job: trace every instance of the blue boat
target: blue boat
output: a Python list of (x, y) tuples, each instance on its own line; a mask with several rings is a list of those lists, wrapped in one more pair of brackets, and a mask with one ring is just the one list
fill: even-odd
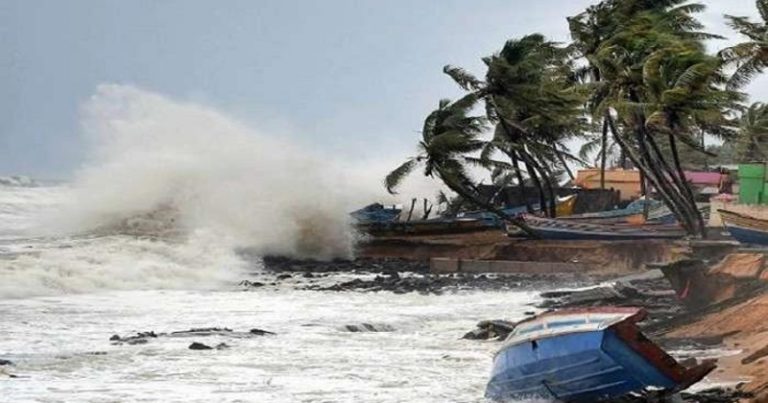
[(641, 333), (635, 324), (647, 317), (647, 312), (639, 308), (591, 308), (566, 310), (547, 313), (518, 324), (495, 357), (490, 380), (486, 389), (486, 397), (495, 400), (545, 399), (566, 402), (598, 402), (649, 389), (662, 390), (673, 393), (684, 389), (700, 380), (715, 368), (714, 363), (706, 363), (686, 369)]
[(722, 218), (724, 225), (732, 237), (742, 244), (753, 245), (768, 245), (768, 220), (764, 220), (749, 216), (725, 210), (717, 210)]
[[(685, 233), (677, 225), (667, 226), (659, 224), (647, 226), (634, 226), (599, 224), (583, 221), (576, 221), (544, 218), (526, 214), (523, 218), (535, 235), (541, 239), (558, 240), (634, 240), (657, 239), (676, 239), (684, 237)], [(507, 231), (509, 236), (518, 236), (516, 229), (508, 227)]]
[(642, 213), (646, 204), (652, 210), (661, 206), (662, 204), (655, 200), (639, 199), (632, 202), (624, 208), (590, 213), (586, 213), (569, 216), (562, 218), (569, 220), (585, 220), (599, 222), (603, 220), (607, 221), (620, 219)]
[(383, 223), (393, 222), (397, 220), (400, 215), (402, 210), (394, 206), (390, 207), (387, 207), (379, 203), (374, 203), (355, 211), (349, 214), (360, 224)]

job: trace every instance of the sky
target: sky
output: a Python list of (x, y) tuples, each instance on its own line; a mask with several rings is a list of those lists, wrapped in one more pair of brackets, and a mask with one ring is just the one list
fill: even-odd
[[(414, 152), (423, 118), (444, 97), (457, 97), (461, 93), (441, 70), (446, 63), (462, 66), (482, 74), (481, 58), (501, 48), (507, 39), (538, 32), (559, 41), (569, 40), (565, 17), (579, 13), (595, 0), (390, 0), (384, 1), (362, 0), (131, 0), (1, 0), (0, 11), (0, 175), (21, 174), (50, 179), (66, 179), (83, 164), (84, 148), (80, 125), (80, 107), (102, 83), (128, 84), (173, 97), (206, 104), (233, 116), (264, 133), (298, 142), (335, 158), (377, 163), (401, 160)], [(724, 26), (723, 13), (757, 17), (753, 0), (711, 0), (701, 18), (712, 31), (730, 38), (710, 45), (714, 51), (739, 38)], [(753, 100), (768, 100), (768, 78), (763, 77), (748, 87)]]

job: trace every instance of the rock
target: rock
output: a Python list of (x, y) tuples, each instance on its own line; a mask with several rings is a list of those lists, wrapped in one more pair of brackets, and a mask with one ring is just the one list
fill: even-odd
[(120, 336), (116, 334), (112, 335), (109, 339), (111, 341), (116, 341), (120, 340)]
[(249, 288), (256, 288), (265, 286), (265, 284), (257, 281), (244, 280), (239, 283), (240, 287), (241, 286)]
[(392, 326), (384, 324), (378, 324), (363, 323), (359, 324), (349, 324), (344, 326), (343, 330), (351, 332), (391, 332), (395, 330)]
[(255, 335), (261, 336), (268, 335), (276, 335), (276, 333), (260, 329), (256, 328), (252, 328), (254, 329), (250, 329), (249, 333)]
[(15, 364), (11, 361), (6, 359), (0, 359), (0, 366), (10, 365), (14, 365)]
[(292, 278), (292, 275), (290, 274), (281, 274), (276, 277), (277, 280), (283, 280)]
[(462, 338), (472, 340), (486, 340), (493, 339), (504, 340), (516, 327), (517, 323), (503, 320), (485, 320), (487, 321), (482, 321), (477, 324), (477, 328), (465, 334)]
[(306, 278), (314, 278), (315, 276), (314, 274), (310, 272), (307, 272), (303, 274), (303, 277)]
[(216, 351), (217, 350), (227, 349), (231, 347), (225, 343), (222, 342), (222, 343), (217, 344), (215, 347)]
[(753, 352), (749, 355), (741, 360), (741, 364), (744, 365), (750, 364), (768, 355), (768, 345), (765, 346)]
[(210, 327), (204, 328), (192, 328), (188, 330), (180, 331), (174, 331), (169, 334), (170, 337), (185, 337), (200, 336), (223, 335), (227, 335), (231, 334), (234, 330), (228, 328)]
[(209, 350), (213, 349), (213, 348), (209, 346), (202, 343), (196, 342), (194, 342), (190, 344), (188, 348), (191, 350)]

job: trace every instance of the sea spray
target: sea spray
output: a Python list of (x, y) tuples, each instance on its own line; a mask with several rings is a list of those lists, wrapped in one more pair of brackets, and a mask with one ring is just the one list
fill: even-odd
[(352, 256), (355, 236), (348, 214), (355, 201), (357, 189), (341, 181), (332, 165), (288, 142), (261, 135), (243, 124), (208, 107), (179, 101), (130, 86), (103, 84), (83, 107), (84, 131), (91, 155), (74, 182), (73, 203), (65, 207), (58, 225), (70, 230), (98, 228), (162, 208), (176, 210), (174, 225), (189, 231), (202, 229), (218, 234), (233, 247), (246, 247), (262, 254), (276, 254), (319, 259)]
[[(399, 161), (336, 162), (283, 139), (270, 138), (211, 108), (176, 100), (131, 86), (102, 85), (82, 107), (83, 131), (88, 157), (71, 182), (29, 187), (0, 185), (0, 299), (109, 290), (168, 289), (205, 289), (230, 287), (261, 264), (250, 257), (268, 254), (318, 259), (352, 256), (357, 235), (352, 229), (348, 212), (374, 200), (387, 203), (408, 202), (412, 196), (428, 197), (437, 193), (435, 183), (415, 176), (404, 185), (401, 201), (384, 194), (381, 178)], [(242, 255), (235, 251), (245, 249), (250, 253)]]

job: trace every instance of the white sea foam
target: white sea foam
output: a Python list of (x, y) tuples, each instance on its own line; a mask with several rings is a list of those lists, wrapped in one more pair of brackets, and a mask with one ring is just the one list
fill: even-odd
[(254, 254), (275, 254), (318, 259), (353, 256), (356, 236), (350, 224), (349, 212), (377, 199), (388, 203), (407, 202), (411, 196), (433, 196), (437, 186), (416, 176), (406, 185), (403, 200), (385, 197), (381, 181), (385, 172), (398, 162), (337, 163), (284, 139), (267, 136), (212, 108), (173, 99), (131, 86), (102, 84), (82, 108), (83, 133), (87, 146), (87, 159), (70, 183), (34, 187), (0, 186), (0, 298), (96, 291), (105, 289), (208, 288), (236, 281), (250, 266), (233, 252), (239, 248), (248, 248)]
[(330, 164), (285, 141), (261, 135), (235, 120), (207, 107), (173, 100), (163, 96), (128, 86), (102, 85), (83, 108), (84, 129), (92, 151), (90, 159), (78, 174), (74, 186), (74, 196), (56, 224), (67, 230), (93, 228), (168, 206), (177, 211), (178, 225), (188, 230), (205, 229), (219, 234), (234, 246), (255, 248), (257, 252), (317, 258), (348, 257), (353, 253), (354, 234), (350, 226), (348, 212), (358, 190), (339, 180), (339, 175)]

